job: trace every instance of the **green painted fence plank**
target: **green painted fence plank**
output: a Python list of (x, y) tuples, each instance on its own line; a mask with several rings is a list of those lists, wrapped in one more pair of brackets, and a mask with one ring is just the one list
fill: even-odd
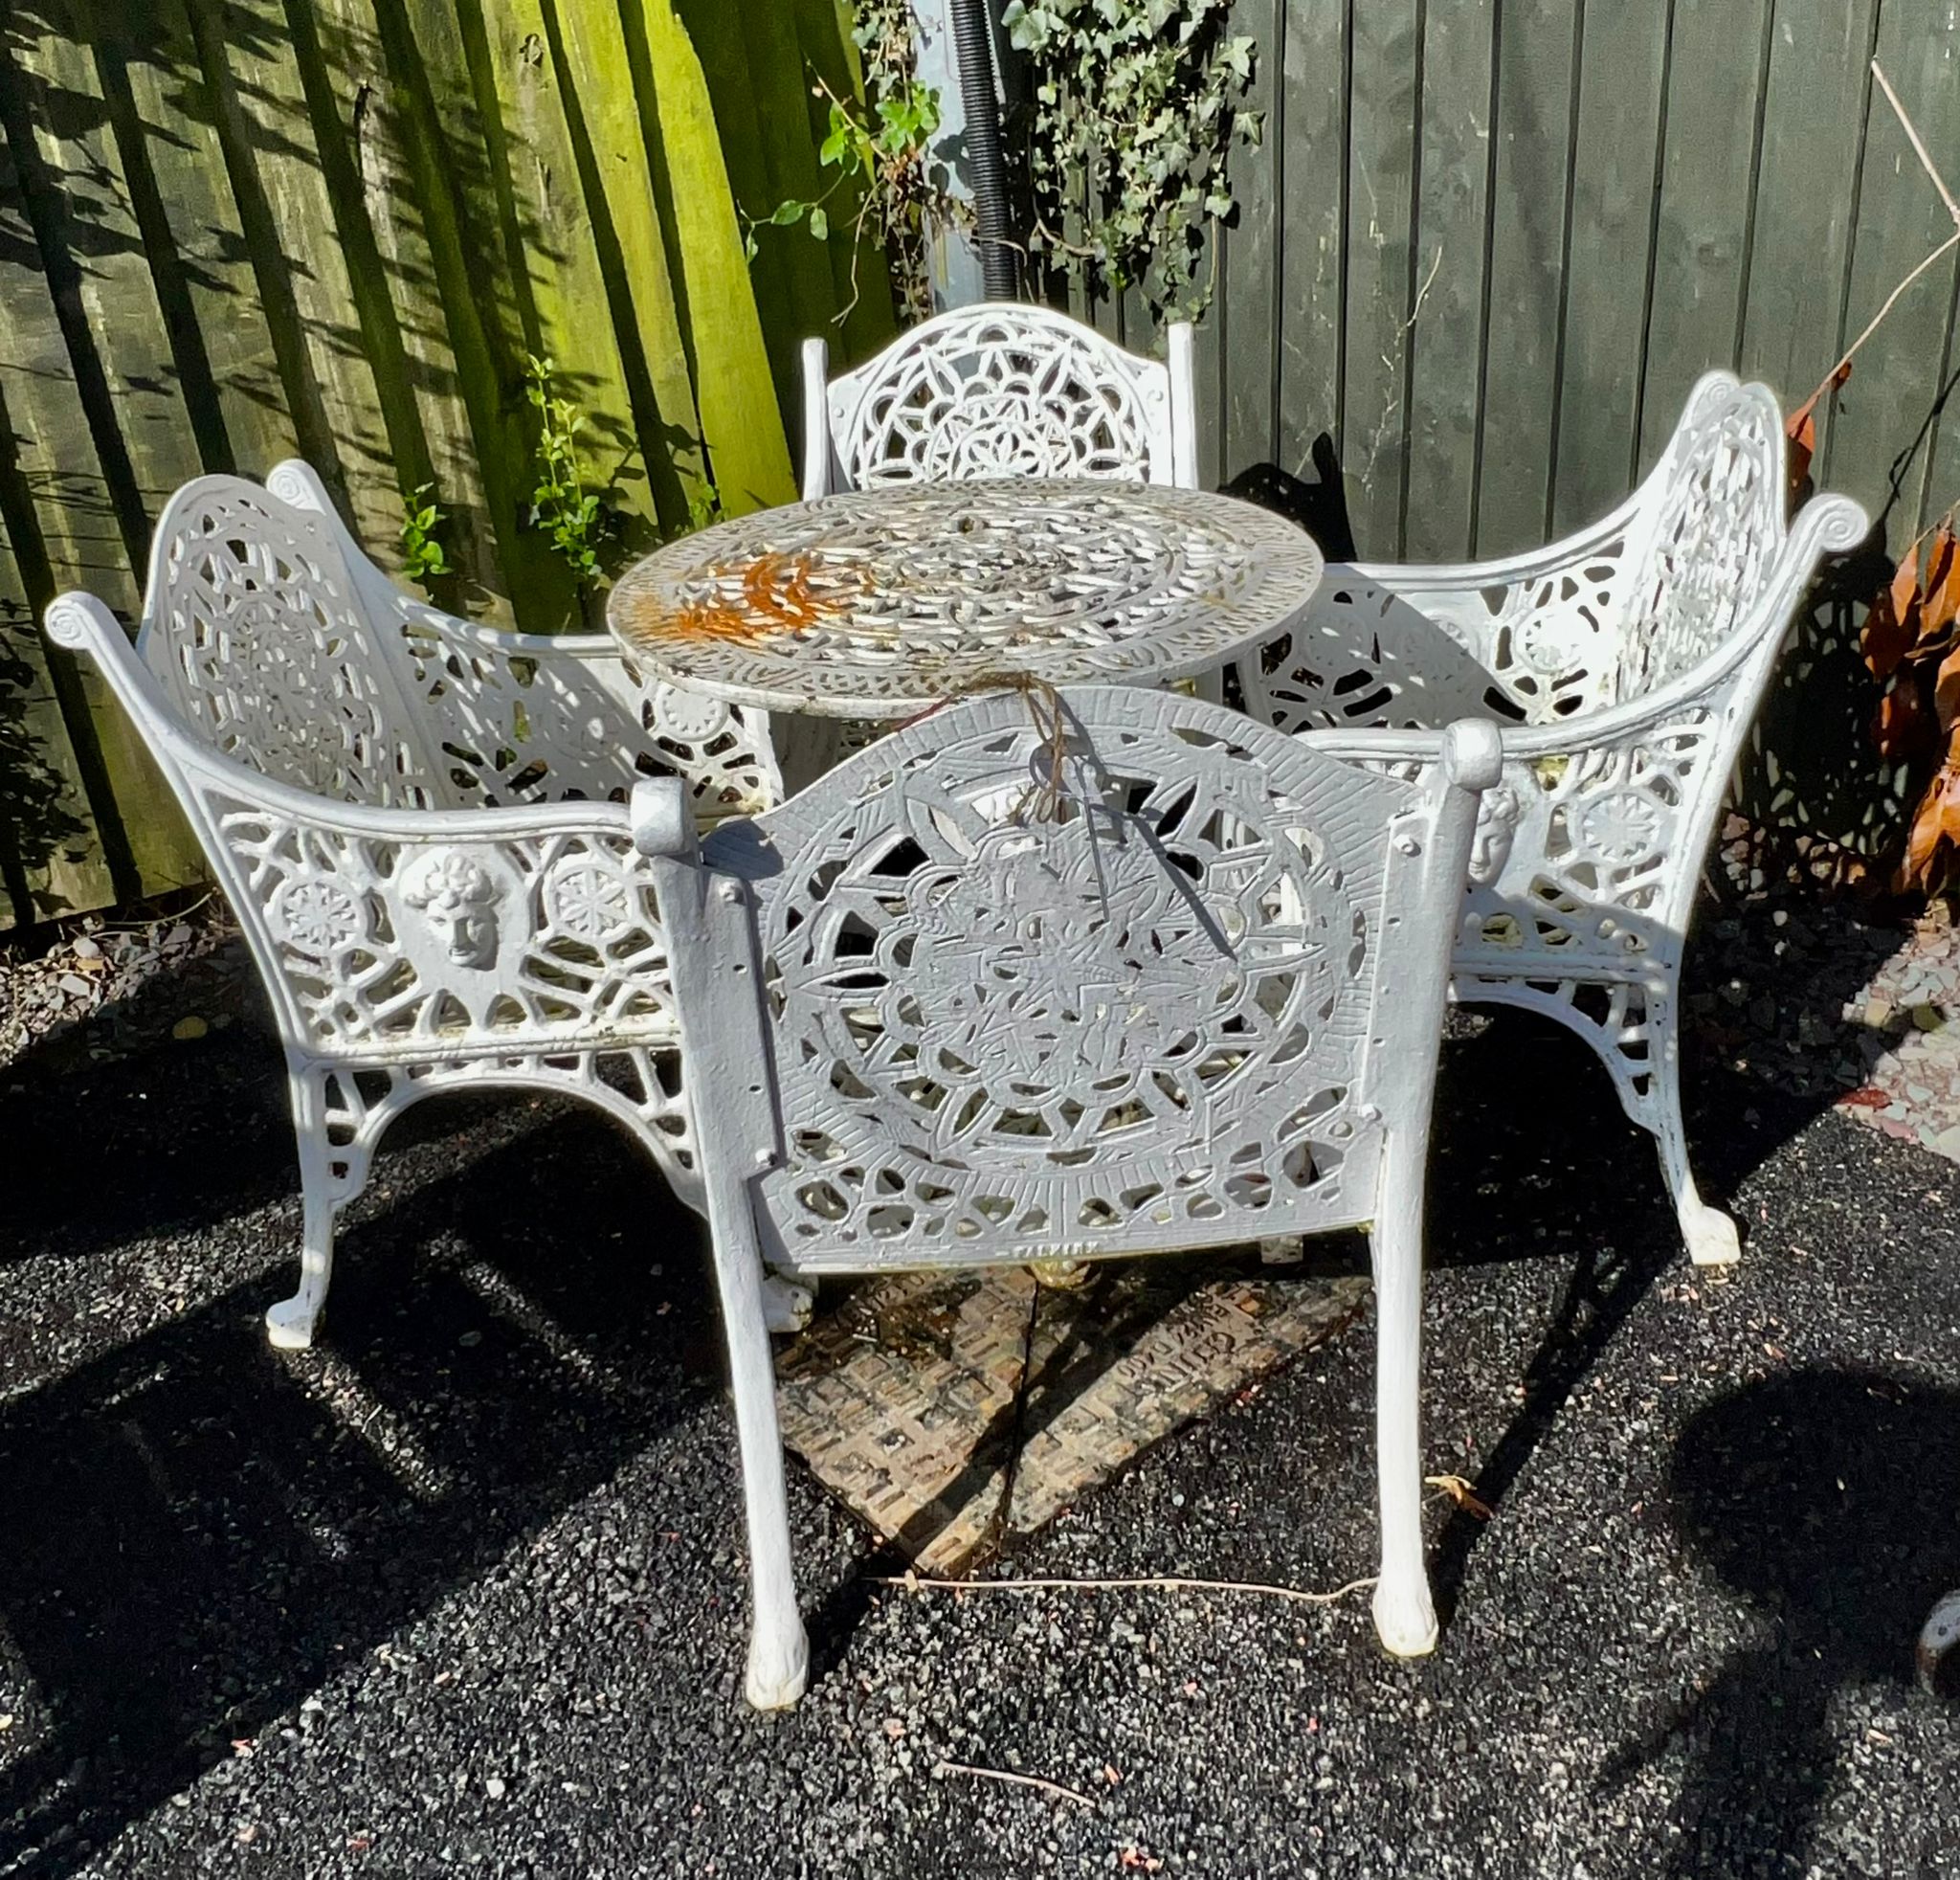
[(1342, 440), (1349, 509), (1360, 552), (1377, 559), (1396, 559), (1401, 548), (1401, 504), (1408, 421), (1408, 324), (1416, 285), (1410, 254), (1419, 104), (1420, 44), (1415, 0), (1352, 0), (1346, 368), (1343, 386)]
[(1500, 45), (1492, 227), (1490, 316), (1484, 344), (1475, 549), (1481, 557), (1541, 545), (1547, 537), (1550, 444), (1558, 392), (1558, 317), (1564, 272), (1575, 37), (1579, 25), (1573, 0), (1522, 0), (1505, 8)]
[[(546, 49), (544, 14), (536, 0), (500, 0), (485, 17), (486, 49), (508, 168), (499, 186), (507, 190), (522, 235), (520, 255), (525, 277), (524, 302), (534, 329), (522, 343), (547, 353), (557, 362), (564, 385), (588, 414), (585, 460), (590, 473), (646, 528), (659, 515), (635, 415), (565, 107), (560, 98), (561, 77)], [(680, 509), (677, 485), (668, 470), (671, 507)]]
[[(839, 172), (817, 162), (818, 144), (805, 130), (813, 78), (795, 9), (772, 6), (736, 8), (746, 39), (746, 59), (770, 202), (814, 199), (828, 190)], [(799, 353), (801, 338), (822, 332), (835, 337), (835, 316), (841, 308), (830, 255), (849, 240), (848, 231), (834, 231), (826, 243), (817, 243), (805, 229), (782, 233), (778, 246), (789, 302), (788, 334)], [(873, 254), (862, 311), (879, 319), (858, 318), (858, 332), (880, 340), (893, 330), (889, 282), (881, 254)], [(715, 103), (733, 181), (741, 130), (723, 115), (719, 95)], [(697, 13), (717, 10), (701, 0), (689, 0), (681, 16), (692, 32)], [(795, 388), (800, 382), (800, 361), (785, 411), (798, 411)], [(830, 208), (858, 198), (841, 189)], [(765, 303), (766, 336), (774, 347), (782, 337), (768, 329)], [(837, 35), (833, 22), (827, 34), (834, 46)]]
[[(840, 369), (863, 362), (889, 341), (898, 329), (893, 307), (893, 285), (882, 245), (868, 235), (860, 241), (854, 235), (863, 192), (855, 182), (841, 190), (832, 203), (830, 247), (835, 306), (843, 317), (831, 326), (833, 367)], [(813, 148), (819, 146), (826, 132), (832, 95), (863, 116), (866, 110), (861, 61), (851, 39), (844, 0), (790, 0), (806, 76), (805, 103)]]
[(658, 140), (671, 184), (671, 213), (678, 235), (688, 328), (698, 340), (712, 340), (696, 350), (696, 396), (713, 476), (723, 505), (730, 514), (794, 499), (796, 489), (782, 415), (776, 405), (739, 229), (700, 61), (669, 0), (622, 0), (628, 8), (642, 8), (654, 81), (654, 95), (639, 100), (650, 141)]
[[(523, 356), (535, 340), (537, 322), (530, 272), (547, 264), (527, 243), (505, 182), (511, 150), (498, 100), (488, 31), (476, 0), (369, 0), (397, 106), (401, 151), (413, 183), (434, 282), (480, 475), (502, 589), (518, 627), (543, 633), (584, 623), (570, 572), (529, 519), (529, 497), (537, 482), (536, 425), (524, 395)], [(544, 42), (535, 34), (510, 55), (525, 64), (546, 60)]]
[[(1229, 176), (1240, 207), (1224, 241), (1218, 317), (1223, 344), (1222, 478), (1228, 480), (1253, 465), (1273, 460), (1278, 447), (1274, 355), (1281, 324), (1281, 279), (1280, 167), (1284, 127), (1277, 122), (1283, 62), (1284, 0), (1236, 0), (1228, 31), (1252, 37), (1258, 50), (1245, 107), (1262, 114), (1265, 131), (1257, 148), (1235, 147)], [(1129, 340), (1134, 350), (1153, 350), (1148, 335)]]
[[(1787, 404), (1803, 398), (1838, 357), (1846, 278), (1876, 0), (1776, 0), (1753, 222), (1754, 232), (1740, 350), (1740, 369), (1771, 384)], [(1819, 414), (1820, 445), (1828, 440), (1833, 415), (1828, 409)]]
[(1341, 414), (1342, 280), (1344, 268), (1347, 123), (1345, 5), (1324, 0), (1288, 0), (1284, 26), (1281, 123), (1267, 131), (1279, 148), (1281, 252), (1277, 348), (1278, 457), (1281, 467), (1297, 476), (1306, 473), (1314, 439), (1325, 431), (1338, 436)]
[(1419, 176), (1414, 254), (1417, 302), (1410, 331), (1409, 443), (1402, 522), (1403, 552), (1414, 560), (1460, 561), (1470, 556), (1476, 465), (1477, 411), (1486, 280), (1485, 248), (1492, 146), (1490, 129), (1497, 0), (1460, 0), (1460, 4), (1428, 7), (1424, 21)]
[(1750, 210), (1761, 77), (1770, 23), (1768, 0), (1674, 0), (1673, 31), (1641, 408), (1637, 475), (1648, 472), (1672, 435), (1692, 387), (1704, 370), (1734, 363)]
[(677, 12), (702, 63), (734, 203), (753, 227), (756, 251), (748, 268), (779, 406), (786, 414), (797, 411), (801, 332), (817, 331), (833, 310), (833, 280), (826, 242), (813, 238), (807, 225), (772, 228), (768, 219), (780, 202), (816, 200), (838, 173), (834, 168), (820, 177), (804, 122), (802, 57), (790, 13), (778, 9), (729, 8), (720, 0), (677, 0)]
[(1668, 54), (1668, 9), (1663, 5), (1587, 8), (1572, 172), (1572, 261), (1565, 280), (1558, 421), (1554, 439), (1551, 534), (1562, 536), (1608, 512), (1628, 489), (1638, 455), (1641, 359), (1650, 270), (1660, 123)]
[(205, 80), (182, 0), (157, 0), (137, 30), (122, 16), (129, 37), (121, 47), (133, 104), (195, 326), (214, 385), (231, 469), (257, 480), (301, 448), (280, 375), (277, 347), (264, 312), (215, 123), (216, 104)]
[[(661, 78), (644, 39), (643, 16), (631, 0), (623, 10), (612, 0), (546, 0), (546, 29), (556, 16), (562, 36), (551, 39), (561, 69), (560, 101), (575, 146), (582, 152), (580, 174), (639, 436), (662, 444), (671, 474), (654, 485), (660, 515), (669, 530), (685, 526), (689, 501), (704, 493), (709, 471), (702, 451), (702, 416), (694, 376), (701, 369), (685, 305), (683, 237), (665, 225), (668, 151), (651, 141), (643, 122), (643, 86)], [(720, 347), (711, 341), (706, 355), (715, 359)]]

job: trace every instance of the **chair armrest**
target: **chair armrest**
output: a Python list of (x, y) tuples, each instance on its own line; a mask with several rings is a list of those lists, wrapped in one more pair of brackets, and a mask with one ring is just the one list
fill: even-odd
[(1533, 724), (1601, 707), (1617, 648), (1610, 631), (1616, 615), (1615, 583), (1631, 578), (1638, 556), (1649, 489), (1645, 484), (1608, 517), (1556, 543), (1509, 557), (1466, 565), (1357, 566), (1353, 572), (1404, 601), (1458, 643), (1489, 675), (1512, 709)]

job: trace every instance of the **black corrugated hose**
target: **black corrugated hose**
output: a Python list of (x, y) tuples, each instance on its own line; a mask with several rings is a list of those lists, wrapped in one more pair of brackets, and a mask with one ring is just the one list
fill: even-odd
[(1008, 222), (1008, 200), (987, 6), (989, 0), (951, 0), (951, 16), (976, 214), (976, 239), (985, 293), (990, 300), (1008, 300), (1016, 297), (1017, 272)]

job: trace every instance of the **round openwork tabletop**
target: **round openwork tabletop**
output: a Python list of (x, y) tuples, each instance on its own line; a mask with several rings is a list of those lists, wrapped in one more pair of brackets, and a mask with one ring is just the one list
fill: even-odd
[(849, 492), (745, 516), (668, 545), (631, 570), (609, 598), (609, 626), (627, 650), (671, 681), (735, 703), (828, 717), (905, 717), (992, 681), (1026, 675), (1057, 685), (1081, 682), (1155, 683), (1204, 672), (1289, 625), (1319, 585), (1324, 561), (1310, 539), (1279, 516), (1226, 496), (1102, 481), (1012, 479)]

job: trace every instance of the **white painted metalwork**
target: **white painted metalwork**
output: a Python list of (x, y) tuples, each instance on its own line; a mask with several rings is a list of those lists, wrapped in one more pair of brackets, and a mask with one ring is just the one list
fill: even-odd
[(1012, 691), (967, 699), (858, 752), (778, 811), (717, 829), (699, 857), (670, 839), (654, 866), (668, 932), (696, 1146), (726, 1307), (748, 1490), (757, 1610), (747, 1691), (760, 1707), (794, 1702), (805, 1679), (758, 1287), (768, 1262), (798, 1275), (1144, 1253), (1370, 1223), (1379, 1303), (1378, 1437), (1384, 1555), (1374, 1617), (1391, 1650), (1426, 1652), (1437, 1632), (1421, 1551), (1418, 1378), (1423, 1173), (1452, 927), (1461, 898), (1480, 793), (1498, 777), (1499, 736), (1487, 723), (1453, 727), (1425, 778), (1412, 783), (1342, 763), (1215, 705), (1138, 687), (1089, 686), (1061, 694), (1059, 722)]
[(612, 592), (608, 619), (628, 651), (669, 679), (715, 698), (821, 716), (892, 718), (915, 713), (1008, 672), (1059, 684), (1104, 679), (1151, 684), (1214, 668), (1303, 609), (1322, 575), (1319, 550), (1284, 519), (1235, 499), (1182, 489), (1032, 477), (853, 491), (744, 517), (667, 546), (636, 566)]
[(1526, 1006), (1574, 1028), (1604, 1060), (1629, 1116), (1654, 1134), (1686, 1246), (1698, 1265), (1734, 1261), (1740, 1248), (1734, 1223), (1700, 1199), (1687, 1158), (1679, 1087), (1679, 984), (1684, 936), (1724, 792), (1796, 605), (1821, 555), (1856, 546), (1869, 526), (1858, 504), (1836, 495), (1813, 500), (1786, 526), (1783, 420), (1771, 391), (1716, 371), (1701, 380), (1666, 453), (1634, 498), (1597, 526), (1544, 550), (1475, 567), (1332, 568), (1303, 618), (1237, 669), (1250, 713), (1329, 750), (1410, 773), (1438, 752), (1437, 728), (1469, 711), (1504, 714), (1504, 782), (1485, 798), (1468, 905), (1457, 938), (1454, 996)]
[(352, 802), (440, 810), (622, 795), (641, 776), (673, 772), (688, 776), (702, 819), (760, 808), (784, 794), (765, 718), (642, 673), (607, 635), (513, 635), (461, 621), (398, 590), (353, 542), (314, 472), (297, 459), (278, 466), (263, 488), (236, 477), (199, 477), (175, 493), (158, 522), (139, 654), (184, 719), (204, 728), (216, 749), (278, 781)]
[[(200, 478), (176, 494), (158, 525), (144, 627), (136, 645), (93, 595), (63, 595), (46, 616), (56, 641), (93, 654), (159, 761), (243, 928), (268, 989), (286, 1054), (305, 1202), (301, 1287), (268, 1315), (275, 1344), (308, 1344), (326, 1293), (337, 1213), (360, 1192), (385, 1125), (418, 1097), (460, 1085), (543, 1086), (585, 1099), (612, 1114), (644, 1144), (684, 1198), (701, 1207), (687, 1116), (675, 1089), (677, 1027), (648, 864), (634, 846), (625, 797), (638, 779), (685, 768), (692, 801), (716, 814), (782, 793), (760, 719), (640, 679), (605, 638), (542, 639), (497, 634), (457, 621), (396, 593), (349, 543), (305, 466), (285, 464), (264, 489), (232, 477)], [(772, 1286), (770, 1314), (785, 1325), (808, 1310), (808, 1294)]]
[(804, 497), (912, 481), (1007, 477), (1095, 477), (1197, 488), (1192, 325), (1181, 321), (1166, 326), (1167, 364), (1130, 354), (1088, 326), (1045, 307), (993, 302), (945, 313), (909, 331), (866, 365), (827, 383), (828, 348), (820, 337), (804, 342)]

